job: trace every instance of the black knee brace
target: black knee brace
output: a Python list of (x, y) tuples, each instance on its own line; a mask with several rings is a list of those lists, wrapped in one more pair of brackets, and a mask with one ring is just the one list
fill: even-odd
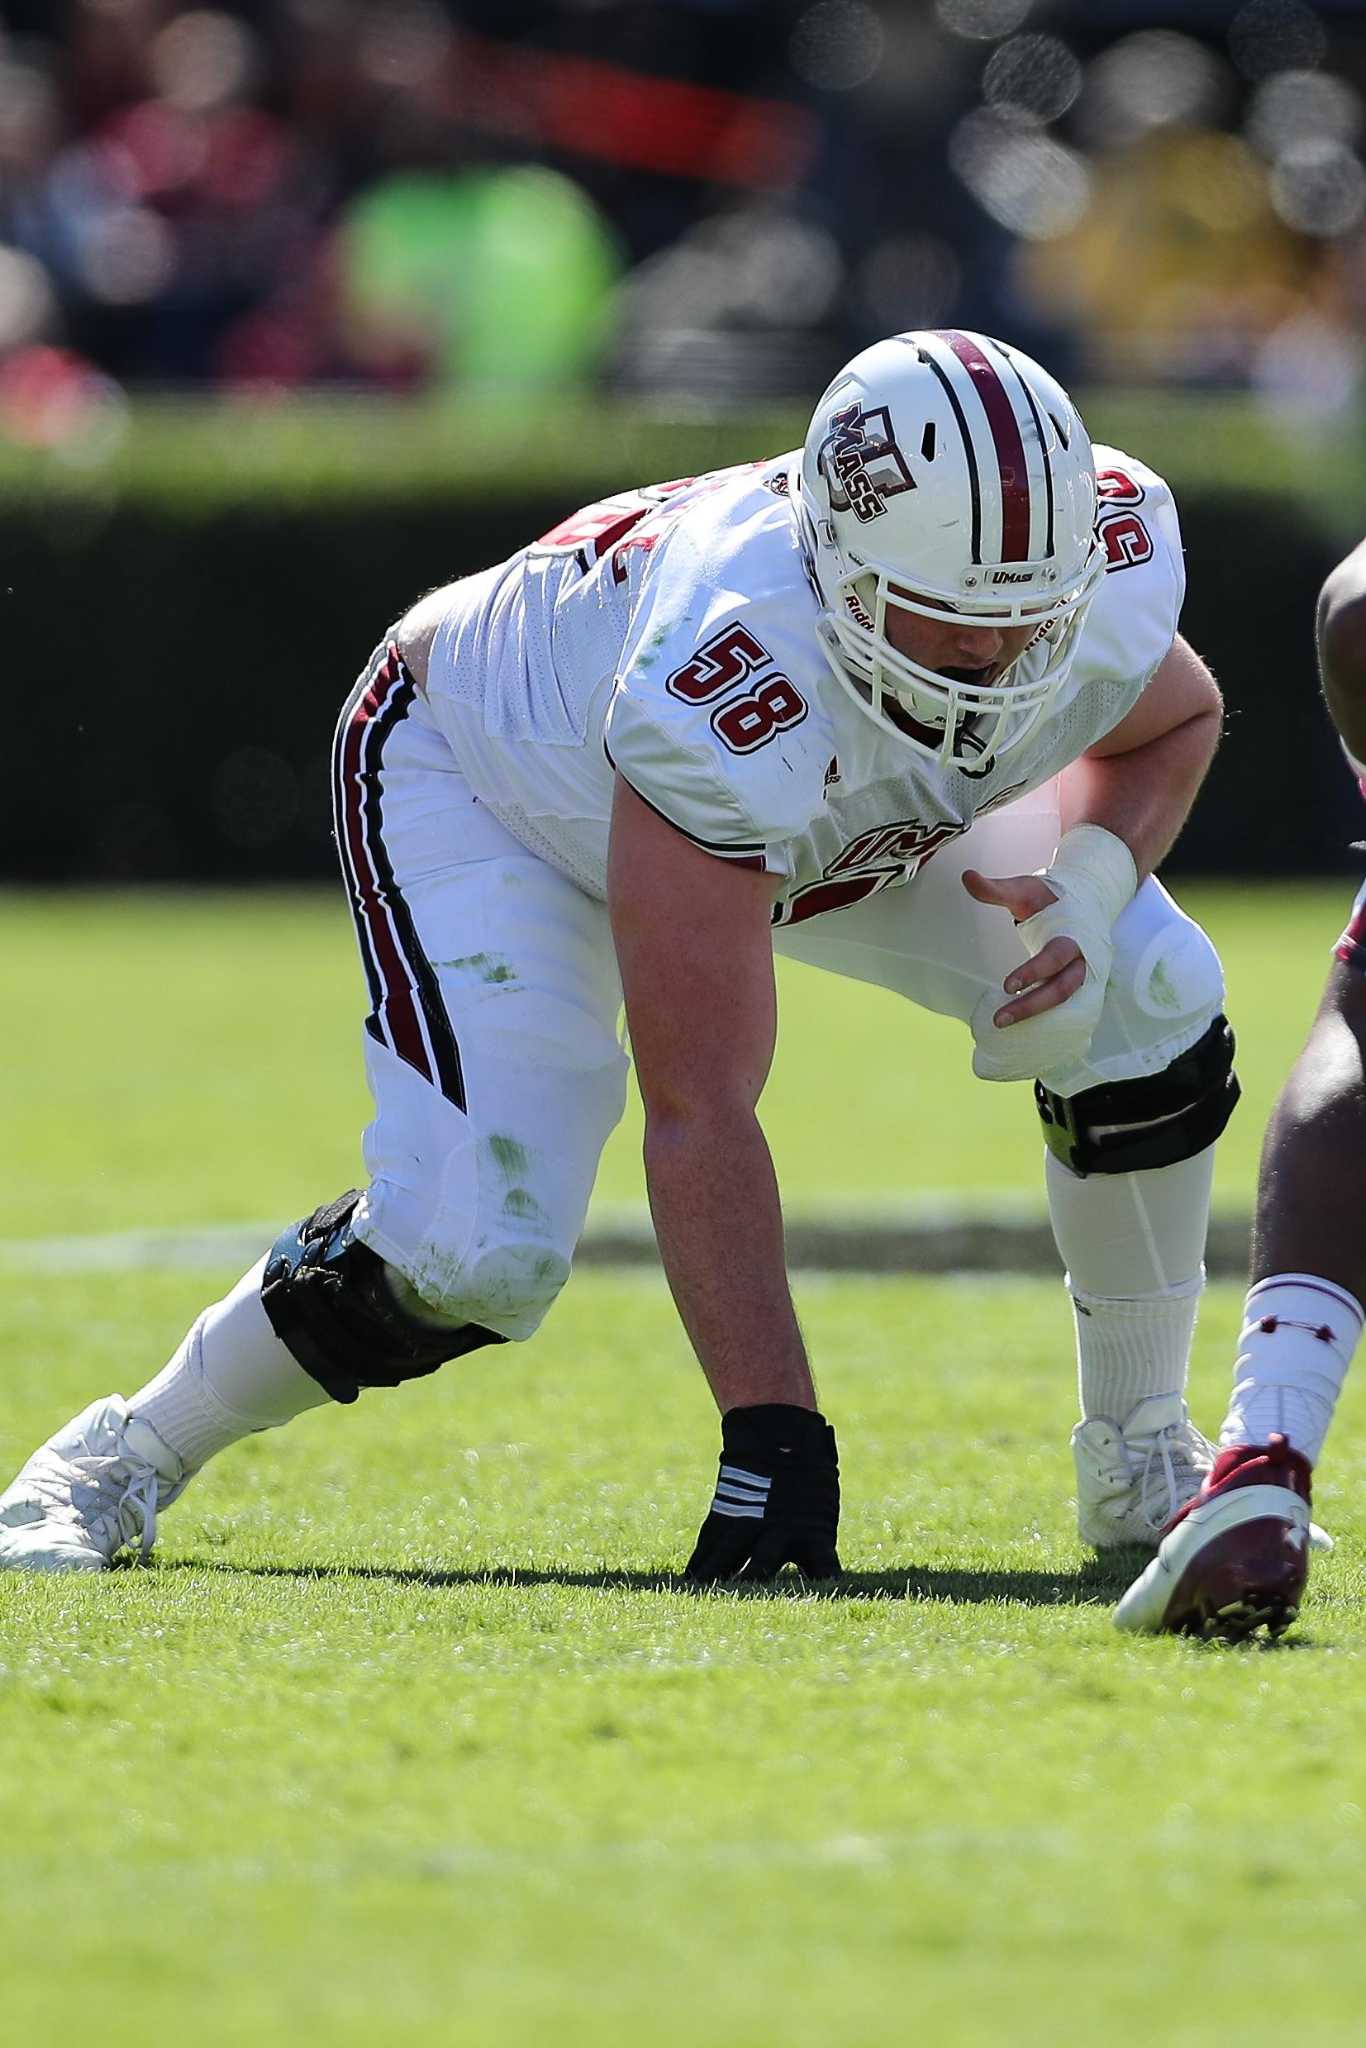
[(262, 1302), (275, 1332), (305, 1370), (339, 1403), (353, 1403), (365, 1387), (391, 1386), (434, 1372), (441, 1364), (488, 1344), (506, 1342), (502, 1336), (475, 1324), (443, 1328), (414, 1320), (397, 1305), (385, 1278), (383, 1260), (351, 1234), (350, 1220), (360, 1193), (354, 1189), (283, 1232), (269, 1253), (261, 1287)]
[(1094, 1087), (1070, 1098), (1061, 1098), (1036, 1081), (1035, 1097), (1049, 1150), (1077, 1175), (1125, 1173), (1176, 1164), (1208, 1148), (1222, 1133), (1240, 1096), (1240, 1087), (1232, 1069), (1235, 1040), (1225, 1017), (1220, 1014), (1198, 1042), (1156, 1075)]

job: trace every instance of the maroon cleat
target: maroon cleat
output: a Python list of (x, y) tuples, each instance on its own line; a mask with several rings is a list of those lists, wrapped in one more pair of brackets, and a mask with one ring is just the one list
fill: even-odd
[(1167, 1527), (1155, 1557), (1123, 1597), (1113, 1617), (1118, 1628), (1138, 1632), (1171, 1632), (1238, 1641), (1265, 1627), (1269, 1636), (1279, 1637), (1297, 1616), (1306, 1583), (1310, 1548), (1311, 1465), (1281, 1434), (1273, 1434), (1265, 1446), (1234, 1446), (1220, 1453), (1199, 1494), (1182, 1508)]

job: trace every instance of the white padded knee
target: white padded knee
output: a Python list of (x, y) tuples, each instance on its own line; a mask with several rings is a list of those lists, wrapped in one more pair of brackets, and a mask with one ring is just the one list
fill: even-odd
[(466, 1261), (441, 1284), (437, 1260), (430, 1263), (428, 1283), (422, 1296), (425, 1307), (442, 1320), (455, 1325), (474, 1324), (512, 1340), (521, 1342), (535, 1333), (569, 1276), (571, 1260), (545, 1242), (501, 1243)]

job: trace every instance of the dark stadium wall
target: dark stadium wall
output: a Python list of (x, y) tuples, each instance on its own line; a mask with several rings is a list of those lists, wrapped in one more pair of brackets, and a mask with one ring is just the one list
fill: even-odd
[[(262, 502), (199, 510), (151, 503), (0, 508), (0, 584), (15, 675), (0, 846), (3, 874), (13, 881), (291, 881), (333, 875), (327, 761), (336, 709), (385, 626), (423, 589), (496, 560), (564, 516), (566, 499), (536, 496), (479, 505), (377, 489), (363, 501), (327, 502), (293, 512)], [(1183, 629), (1219, 675), (1228, 706), (1225, 743), (1169, 870), (1190, 873), (1348, 873), (1361, 865), (1349, 846), (1366, 826), (1318, 699), (1312, 656), (1313, 605), (1321, 579), (1342, 549), (1284, 499), (1187, 490), (1181, 495), (1190, 582)]]
[(1184, 833), (1166, 867), (1175, 874), (1359, 874), (1363, 863), (1351, 844), (1366, 834), (1366, 815), (1321, 701), (1312, 642), (1319, 586), (1343, 550), (1307, 515), (1278, 497), (1184, 490), (1180, 498), (1189, 583), (1180, 629), (1212, 665), (1226, 700), (1221, 748)]

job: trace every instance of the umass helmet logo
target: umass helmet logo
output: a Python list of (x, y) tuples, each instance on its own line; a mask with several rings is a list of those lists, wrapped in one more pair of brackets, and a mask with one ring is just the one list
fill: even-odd
[(832, 511), (851, 510), (862, 523), (883, 515), (887, 498), (916, 486), (894, 436), (888, 406), (866, 409), (854, 403), (831, 414), (830, 429), (819, 453), (819, 465), (827, 483)]

